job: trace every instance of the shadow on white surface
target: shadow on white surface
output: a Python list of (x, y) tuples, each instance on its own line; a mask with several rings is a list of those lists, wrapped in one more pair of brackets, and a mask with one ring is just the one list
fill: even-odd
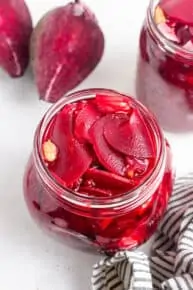
[(30, 67), (29, 67), (23, 76), (19, 78), (11, 78), (2, 70), (0, 70), (0, 80), (1, 94), (1, 98), (7, 98), (7, 101), (10, 101), (22, 103), (31, 102), (31, 98), (33, 100), (38, 99), (38, 95), (36, 89), (32, 72)]

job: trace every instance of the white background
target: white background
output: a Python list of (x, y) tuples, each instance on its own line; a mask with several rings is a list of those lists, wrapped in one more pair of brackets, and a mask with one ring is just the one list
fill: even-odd
[[(15, 80), (8, 78), (4, 73), (0, 71), (0, 290), (90, 290), (91, 265), (99, 260), (100, 256), (78, 252), (47, 237), (38, 229), (29, 216), (23, 199), (22, 186), (22, 178), (26, 162), (31, 149), (35, 128), (49, 105), (38, 100), (38, 96), (33, 81), (32, 75), (29, 70), (23, 78)], [(91, 7), (96, 14), (106, 37), (106, 48), (104, 58), (95, 71), (79, 88), (98, 87), (112, 88), (134, 95), (134, 87), (136, 60), (138, 45), (138, 37), (148, 2), (147, 0), (86, 0), (85, 2)], [(166, 134), (172, 146), (178, 174), (182, 174), (193, 167), (193, 134), (184, 134), (178, 135)], [(49, 9), (68, 2), (64, 0), (27, 0), (28, 4), (33, 16), (34, 23)]]

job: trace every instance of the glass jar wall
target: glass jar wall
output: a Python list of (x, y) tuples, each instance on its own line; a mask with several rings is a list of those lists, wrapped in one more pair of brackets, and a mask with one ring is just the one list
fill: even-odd
[(140, 36), (140, 49), (138, 61), (137, 75), (136, 84), (137, 98), (151, 110), (156, 116), (161, 126), (168, 131), (193, 131), (193, 22), (190, 17), (191, 7), (186, 10), (186, 1), (176, 0), (177, 1), (157, 0), (152, 0), (147, 11), (147, 15), (142, 28)]

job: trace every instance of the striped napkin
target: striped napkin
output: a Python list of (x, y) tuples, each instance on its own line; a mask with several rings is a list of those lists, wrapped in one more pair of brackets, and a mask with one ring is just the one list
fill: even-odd
[(177, 179), (172, 196), (169, 203), (167, 211), (159, 227), (155, 237), (151, 251), (151, 256), (149, 257), (142, 252), (134, 251), (125, 251), (116, 253), (112, 258), (106, 257), (97, 264), (93, 266), (92, 283), (92, 290), (150, 290), (154, 289), (181, 290), (193, 290), (193, 173)]

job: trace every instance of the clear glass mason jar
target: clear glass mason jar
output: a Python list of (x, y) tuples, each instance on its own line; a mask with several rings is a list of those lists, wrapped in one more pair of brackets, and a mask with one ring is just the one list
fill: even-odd
[[(174, 176), (172, 165), (172, 157), (170, 147), (164, 137), (153, 115), (142, 105), (131, 97), (130, 100), (141, 112), (146, 120), (146, 124), (150, 127), (155, 141), (156, 152), (157, 152), (155, 165), (150, 176), (139, 186), (132, 191), (125, 193), (120, 196), (110, 197), (107, 198), (83, 196), (66, 188), (57, 182), (51, 175), (46, 168), (42, 159), (41, 147), (42, 143), (42, 139), (51, 119), (67, 104), (77, 101), (93, 98), (98, 94), (102, 94), (104, 98), (111, 97), (122, 96), (117, 92), (105, 89), (90, 89), (88, 90), (80, 91), (67, 96), (60, 100), (50, 108), (43, 118), (38, 127), (35, 134), (33, 151), (29, 159), (26, 169), (24, 179), (24, 193), (26, 202), (31, 215), (42, 228), (55, 235), (63, 239), (63, 241), (68, 243), (70, 238), (70, 245), (85, 250), (84, 244), (87, 250), (94, 248), (109, 253), (125, 249), (130, 249), (138, 246), (146, 241), (155, 231), (159, 222), (165, 211), (172, 189)], [(80, 243), (76, 241), (82, 241), (87, 243)]]
[(187, 46), (181, 46), (173, 42), (171, 37), (171, 41), (166, 33), (165, 36), (155, 21), (155, 10), (160, 0), (151, 0), (147, 12), (146, 18), (143, 25), (140, 36), (138, 63), (136, 83), (136, 88), (137, 98), (149, 109), (155, 114), (160, 125), (166, 130), (175, 132), (184, 131), (189, 131), (193, 130), (193, 43), (189, 42)]

